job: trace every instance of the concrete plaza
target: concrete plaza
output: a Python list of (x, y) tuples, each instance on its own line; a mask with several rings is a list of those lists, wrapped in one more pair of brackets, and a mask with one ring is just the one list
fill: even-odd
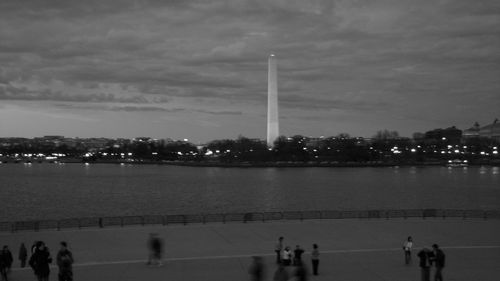
[[(36, 280), (30, 268), (20, 269), (17, 258), (19, 243), (24, 242), (29, 248), (35, 239), (45, 241), (55, 259), (60, 241), (67, 241), (76, 259), (74, 270), (75, 280), (185, 280), (192, 281), (251, 280), (248, 271), (253, 255), (263, 256), (267, 272), (265, 280), (271, 280), (276, 267), (275, 263), (274, 246), (279, 236), (284, 236), (284, 244), (293, 248), (300, 244), (306, 251), (304, 258), (311, 273), (310, 254), (313, 243), (318, 243), (320, 251), (320, 276), (310, 276), (309, 280), (369, 281), (420, 280), (420, 270), (416, 253), (423, 246), (429, 247), (434, 243), (440, 244), (447, 256), (447, 264), (444, 270), (445, 280), (470, 281), (500, 281), (500, 220), (418, 219), (341, 219), (336, 220), (320, 220), (238, 223), (221, 223), (113, 228), (9, 233), (0, 233), (0, 244), (9, 246), (15, 258), (14, 267), (9, 280)], [(150, 232), (157, 232), (164, 242), (165, 260), (163, 267), (148, 267), (145, 263), (148, 255), (147, 240)], [(402, 244), (408, 235), (413, 236), (415, 248), (412, 265), (404, 265)], [(57, 280), (57, 268), (53, 268), (49, 280)], [(293, 267), (288, 267), (289, 272), (293, 273)]]

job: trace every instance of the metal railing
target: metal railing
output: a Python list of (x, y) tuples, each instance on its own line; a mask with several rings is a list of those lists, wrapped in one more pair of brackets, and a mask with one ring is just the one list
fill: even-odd
[(490, 219), (500, 219), (500, 210), (470, 210), (448, 209), (407, 209), (403, 210), (357, 210), (345, 211), (339, 210), (305, 211), (261, 212), (235, 213), (207, 214), (175, 215), (156, 215), (134, 216), (99, 217), (77, 218), (54, 220), (38, 220), (6, 222), (0, 222), (0, 232), (35, 231), (92, 228), (119, 227), (138, 225), (161, 225), (184, 224), (184, 225), (196, 223), (203, 224), (209, 223), (250, 222), (258, 222), (292, 220), (329, 219), (364, 219), (419, 218), (423, 219), (430, 218), (438, 218), (481, 219), (485, 220)]

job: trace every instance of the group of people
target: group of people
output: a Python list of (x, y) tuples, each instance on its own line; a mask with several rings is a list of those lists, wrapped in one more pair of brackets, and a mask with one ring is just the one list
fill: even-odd
[[(430, 281), (431, 266), (435, 266), (434, 275), (434, 281), (443, 281), (442, 271), (445, 266), (445, 254), (440, 248), (438, 244), (432, 244), (432, 250), (425, 247), (420, 250), (417, 254), (419, 261), (419, 265), (421, 269), (421, 281)], [(411, 264), (411, 256), (413, 245), (413, 240), (410, 235), (403, 244), (403, 248), (405, 256), (405, 264)]]
[[(50, 265), (53, 261), (49, 249), (43, 241), (35, 241), (31, 248), (31, 255), (28, 261), (28, 251), (24, 243), (21, 243), (19, 250), (19, 255), (20, 267), (22, 268), (26, 267), (27, 260), (29, 265), (32, 268), (38, 281), (48, 281), (50, 273)], [(56, 259), (57, 265), (59, 269), (58, 277), (59, 281), (73, 281), (73, 276), (72, 265), (74, 261), (72, 253), (68, 248), (67, 242), (63, 241), (60, 244), (60, 249), (57, 254)], [(8, 281), (8, 276), (13, 262), (13, 258), (12, 254), (8, 248), (8, 246), (4, 246), (0, 254), (0, 269), (2, 280)]]
[[(276, 263), (278, 266), (273, 276), (273, 280), (278, 281), (285, 281), (290, 279), (290, 275), (286, 267), (293, 265), (295, 268), (294, 274), (295, 280), (303, 281), (307, 280), (307, 271), (301, 256), (306, 251), (297, 244), (293, 252), (289, 246), (284, 246), (284, 237), (279, 237), (275, 247), (276, 259)], [(261, 257), (255, 256), (257, 257), (253, 257), (253, 262), (249, 271), (254, 281), (258, 281), (263, 280), (264, 272), (264, 266)], [(319, 253), (318, 244), (313, 244), (313, 248), (311, 252), (311, 258), (314, 275), (318, 275)]]

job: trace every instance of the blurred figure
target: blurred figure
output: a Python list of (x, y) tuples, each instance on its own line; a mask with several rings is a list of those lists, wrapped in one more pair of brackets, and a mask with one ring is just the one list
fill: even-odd
[(419, 257), (420, 261), (419, 266), (420, 264), (421, 270), (421, 280), (424, 281), (430, 281), (430, 269), (431, 263), (430, 259), (431, 255), (431, 251), (427, 248), (423, 248), (417, 255)]
[(38, 280), (39, 281), (49, 281), (50, 270), (49, 265), (52, 261), (52, 257), (51, 257), (49, 249), (46, 247), (44, 242), (38, 241), (35, 246), (35, 250), (30, 258), (29, 263), (33, 270)]
[(291, 252), (290, 247), (287, 246), (283, 251), (282, 256), (282, 264), (285, 266), (287, 266), (291, 265), (292, 257), (292, 250)]
[(1, 251), (0, 252), (0, 272), (1, 280), (4, 281), (8, 281), (8, 265), (7, 267), (8, 261), (8, 257), (4, 254), (3, 250)]
[(296, 249), (294, 251), (294, 255), (293, 262), (294, 260), (293, 264), (297, 266), (300, 263), (302, 263), (302, 261), (301, 257), (304, 252), (304, 250), (298, 245), (296, 245)]
[(71, 252), (72, 251), (69, 251), (67, 247), (67, 243), (63, 241), (60, 244), (61, 247), (58, 253), (56, 258), (58, 267), (59, 267), (59, 271), (58, 278), (59, 276), (59, 281), (72, 281), (73, 279), (72, 265), (74, 262), (73, 256)]
[(162, 264), (162, 260), (161, 262), (163, 248), (161, 239), (160, 239), (156, 233), (151, 233), (150, 236), (148, 243), (149, 248), (150, 252), (148, 261), (147, 265), (154, 265), (161, 266)]
[(12, 254), (9, 249), (7, 245), (4, 245), (2, 250), (2, 254), (6, 268), (7, 272), (10, 272), (13, 261), (13, 257)]
[(289, 275), (285, 268), (283, 264), (279, 264), (277, 269), (273, 277), (273, 281), (286, 281), (289, 279)]
[(264, 265), (262, 261), (262, 257), (258, 256), (254, 256), (253, 259), (252, 265), (250, 267), (249, 272), (253, 281), (260, 281), (264, 280), (264, 276), (265, 272)]
[(27, 249), (24, 244), (25, 243), (21, 243), (19, 250), (19, 255), (18, 257), (20, 261), (20, 265), (22, 269), (23, 268), (26, 266), (27, 254)]
[(445, 255), (443, 251), (441, 250), (437, 244), (433, 244), (432, 246), (433, 250), (432, 258), (431, 259), (436, 269), (434, 277), (434, 281), (443, 281), (442, 270), (444, 268), (445, 264)]
[(405, 264), (407, 264), (408, 265), (411, 261), (411, 253), (413, 245), (412, 237), (410, 236), (408, 236), (407, 240), (403, 243), (403, 247), (405, 258)]
[(319, 253), (318, 246), (317, 244), (313, 244), (313, 249), (311, 253), (311, 258), (313, 270), (313, 275), (318, 275), (319, 257)]
[(276, 259), (276, 263), (279, 264), (281, 263), (281, 259), (283, 247), (283, 237), (279, 237), (278, 241), (275, 246)]
[(297, 266), (295, 272), (295, 276), (297, 281), (307, 281), (307, 271), (304, 264), (303, 265), (302, 261), (300, 261), (295, 265)]

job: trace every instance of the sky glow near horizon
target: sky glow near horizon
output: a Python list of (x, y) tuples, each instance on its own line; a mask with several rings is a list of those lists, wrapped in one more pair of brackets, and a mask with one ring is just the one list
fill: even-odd
[(94, 1), (2, 0), (0, 4), (0, 137), (19, 136), (65, 135), (71, 137), (141, 137), (184, 139), (197, 142), (242, 136), (266, 139), (267, 61), (269, 54), (275, 54), (278, 61), (278, 78), (280, 133), (284, 135), (333, 136), (341, 133), (369, 137), (382, 129), (397, 130), (404, 136), (437, 128), (456, 126), (461, 129), (470, 128), (475, 121), (485, 125), (500, 117), (500, 1), (415, 1), (405, 0), (383, 1), (273, 1), (265, 0), (189, 1)]

